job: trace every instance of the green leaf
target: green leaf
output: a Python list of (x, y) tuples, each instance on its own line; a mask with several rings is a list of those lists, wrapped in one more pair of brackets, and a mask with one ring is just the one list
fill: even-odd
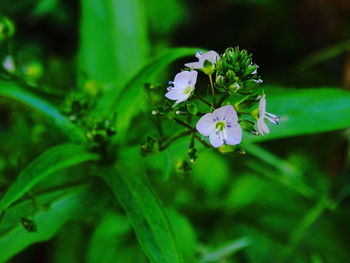
[(105, 180), (124, 209), (137, 236), (140, 244), (151, 262), (154, 263), (171, 263), (184, 262), (177, 246), (175, 238), (166, 214), (159, 200), (153, 191), (150, 185), (147, 181), (143, 173), (142, 162), (138, 148), (131, 148), (122, 150), (122, 154), (118, 160), (114, 170), (108, 169), (101, 176)]
[[(144, 262), (148, 262), (146, 257), (134, 236), (132, 229), (128, 220), (126, 217), (115, 213), (107, 213), (98, 224), (93, 234), (88, 246), (87, 253), (86, 262), (91, 263), (99, 262), (99, 263), (122, 262), (133, 262), (137, 263)], [(104, 250), (104, 254), (100, 252)]]
[[(7, 231), (0, 235), (0, 245), (1, 249), (0, 258), (0, 262), (6, 262), (12, 257), (32, 244), (50, 239), (61, 227), (65, 223), (69, 220), (84, 216), (94, 210), (94, 206), (90, 204), (97, 198), (97, 194), (94, 194), (93, 191), (85, 186), (78, 186), (68, 192), (66, 188), (64, 191), (60, 190), (62, 194), (49, 203), (46, 208), (39, 211), (31, 218), (36, 224), (38, 227), (38, 231), (29, 233), (19, 222)], [(47, 194), (37, 199), (41, 203), (45, 201), (47, 195), (51, 195), (52, 194)], [(28, 200), (29, 201), (25, 201), (29, 207), (32, 206), (32, 202)], [(87, 205), (89, 205), (89, 209), (85, 209)], [(16, 213), (22, 213), (19, 209)], [(17, 209), (14, 207), (10, 209)]]
[(59, 170), (88, 161), (98, 160), (98, 156), (94, 154), (87, 152), (84, 147), (70, 144), (61, 145), (51, 148), (45, 152), (23, 170), (13, 184), (9, 188), (2, 197), (0, 201), (0, 211), (6, 210), (10, 205), (21, 197), (38, 183), (50, 175)]
[(349, 50), (350, 50), (350, 40), (345, 41), (337, 44), (314, 53), (306, 57), (301, 61), (297, 67), (300, 71), (302, 71), (311, 67), (321, 62), (328, 60)]
[(346, 128), (350, 127), (350, 92), (334, 88), (306, 89), (284, 89), (272, 88), (267, 90), (267, 112), (275, 114), (281, 117), (280, 124), (276, 126), (266, 120), (270, 130), (269, 134), (262, 136), (252, 136), (246, 135), (242, 142), (262, 141), (287, 137), (325, 132)]
[(181, 248), (183, 256), (184, 256), (185, 262), (195, 262), (195, 255), (197, 251), (198, 245), (197, 238), (195, 230), (187, 218), (175, 210), (171, 209), (166, 211), (173, 227), (175, 235), (177, 242)]
[(246, 162), (246, 165), (261, 173), (265, 175), (270, 179), (279, 183), (287, 187), (292, 189), (305, 197), (310, 198), (314, 198), (317, 196), (315, 191), (310, 187), (302, 180), (303, 176), (303, 172), (286, 160), (282, 159), (259, 146), (254, 144), (243, 144), (244, 149), (246, 150), (248, 154), (252, 155), (275, 168), (279, 173), (267, 172), (265, 167), (261, 168), (257, 162)]
[(150, 60), (128, 83), (121, 91), (117, 90), (113, 90), (110, 94), (107, 94), (108, 102), (101, 100), (102, 110), (107, 110), (109, 113), (114, 112), (118, 113), (116, 126), (119, 135), (118, 137), (121, 141), (124, 140), (126, 133), (133, 117), (146, 107), (147, 97), (144, 90), (144, 84), (151, 81), (171, 63), (180, 58), (187, 56), (194, 55), (198, 48), (173, 48)]
[(80, 27), (80, 66), (82, 74), (98, 82), (107, 83), (113, 83), (117, 85), (118, 90), (125, 84), (127, 80), (137, 72), (144, 63), (147, 57), (149, 48), (147, 33), (147, 19), (145, 15), (145, 9), (141, 0), (107, 0), (103, 1), (97, 0), (82, 0), (82, 17)]
[(73, 124), (56, 109), (56, 108), (40, 98), (19, 87), (14, 83), (10, 82), (0, 81), (0, 96), (12, 99), (32, 108), (41, 113), (47, 117), (52, 120), (54, 125), (71, 139), (75, 141), (84, 141), (84, 135), (82, 131), (78, 127)]

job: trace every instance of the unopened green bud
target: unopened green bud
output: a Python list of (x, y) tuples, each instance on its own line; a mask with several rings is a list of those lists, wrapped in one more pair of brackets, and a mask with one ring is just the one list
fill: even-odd
[(226, 79), (227, 77), (230, 81), (235, 80), (236, 76), (235, 72), (231, 70), (228, 70), (226, 73)]
[(258, 66), (256, 65), (250, 65), (252, 66), (248, 66), (245, 71), (243, 75), (245, 77), (251, 75), (249, 74), (254, 74), (252, 75), (256, 74), (256, 73)]
[(217, 86), (221, 88), (224, 87), (225, 83), (225, 79), (222, 75), (218, 75), (216, 78), (216, 82)]
[(195, 115), (198, 113), (198, 109), (196, 105), (196, 104), (193, 103), (188, 101), (187, 100), (186, 105), (187, 109), (190, 114)]
[(207, 75), (212, 75), (215, 71), (215, 65), (210, 62), (211, 61), (206, 60), (204, 61), (204, 65), (203, 72)]

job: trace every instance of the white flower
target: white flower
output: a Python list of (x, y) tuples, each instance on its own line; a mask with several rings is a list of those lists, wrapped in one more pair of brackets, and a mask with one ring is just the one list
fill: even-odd
[(195, 88), (196, 81), (197, 79), (197, 74), (199, 74), (195, 71), (184, 71), (179, 73), (175, 76), (175, 77), (174, 81), (169, 81), (169, 84), (173, 85), (168, 87), (168, 92), (164, 96), (171, 100), (176, 100), (175, 105), (184, 101), (188, 99)]
[(219, 57), (219, 55), (217, 52), (213, 51), (209, 51), (205, 53), (201, 51), (197, 51), (195, 56), (197, 57), (199, 61), (185, 64), (186, 67), (194, 69), (204, 69), (204, 63), (207, 59), (212, 65), (215, 65)]
[(261, 135), (264, 135), (264, 133), (269, 133), (269, 129), (267, 125), (264, 120), (265, 118), (267, 119), (276, 125), (278, 125), (280, 117), (270, 113), (266, 112), (266, 100), (265, 95), (263, 95), (260, 100), (259, 105), (259, 117), (257, 123), (258, 130)]
[(198, 132), (205, 136), (209, 136), (209, 140), (211, 144), (215, 147), (219, 147), (225, 143), (229, 145), (235, 145), (240, 143), (242, 138), (242, 130), (238, 122), (238, 117), (236, 111), (232, 105), (227, 105), (217, 109), (212, 113), (208, 113), (201, 117), (197, 123), (196, 128)]
[(3, 66), (6, 71), (10, 73), (11, 73), (15, 72), (16, 68), (14, 60), (12, 56), (8, 55), (8, 57), (7, 55), (3, 61)]

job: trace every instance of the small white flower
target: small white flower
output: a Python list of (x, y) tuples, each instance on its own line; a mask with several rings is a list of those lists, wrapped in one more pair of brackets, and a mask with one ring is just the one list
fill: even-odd
[(260, 134), (263, 135), (266, 133), (269, 133), (269, 129), (267, 125), (264, 120), (265, 118), (267, 119), (276, 125), (278, 125), (280, 117), (270, 113), (266, 112), (266, 96), (264, 95), (260, 98), (259, 107), (259, 117), (257, 123), (257, 127)]
[(173, 85), (168, 87), (168, 92), (164, 96), (171, 100), (176, 100), (175, 105), (184, 101), (188, 99), (195, 88), (196, 81), (197, 79), (197, 74), (199, 74), (195, 71), (185, 71), (178, 73), (175, 77), (174, 81), (169, 82), (169, 84)]
[(186, 67), (193, 69), (203, 69), (204, 67), (204, 63), (207, 59), (212, 65), (215, 65), (219, 57), (219, 55), (217, 52), (213, 51), (209, 51), (205, 53), (201, 51), (197, 51), (195, 56), (197, 57), (199, 61), (185, 64)]
[(3, 67), (7, 72), (11, 73), (15, 72), (16, 68), (14, 60), (12, 56), (8, 55), (8, 57), (7, 55), (3, 61)]
[(242, 130), (238, 122), (238, 117), (236, 111), (232, 105), (227, 105), (217, 109), (212, 113), (208, 113), (201, 117), (197, 123), (196, 128), (198, 132), (205, 136), (209, 136), (209, 141), (215, 148), (219, 147), (225, 143), (229, 145), (235, 145), (240, 143), (242, 138)]

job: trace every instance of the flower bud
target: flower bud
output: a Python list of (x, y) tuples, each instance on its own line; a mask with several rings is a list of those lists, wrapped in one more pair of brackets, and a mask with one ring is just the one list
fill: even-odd
[(217, 86), (221, 88), (224, 87), (225, 83), (225, 79), (222, 75), (218, 75), (216, 78), (216, 82)]

